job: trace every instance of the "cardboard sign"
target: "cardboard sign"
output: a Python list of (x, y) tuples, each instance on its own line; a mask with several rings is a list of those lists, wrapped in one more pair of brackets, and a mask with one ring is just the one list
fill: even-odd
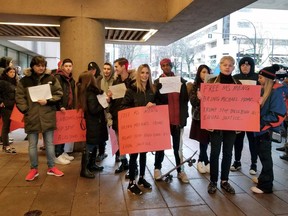
[(118, 151), (119, 147), (117, 138), (116, 133), (112, 128), (113, 127), (109, 127), (109, 131), (108, 129), (110, 138), (112, 152), (112, 156)]
[[(57, 111), (56, 114), (56, 125), (57, 129), (54, 132), (54, 137), (53, 142), (56, 146), (56, 144), (61, 144), (71, 142), (78, 142), (85, 141), (86, 139), (86, 133), (85, 118), (84, 120), (82, 111), (77, 112), (77, 110), (66, 110), (65, 112)], [(83, 126), (84, 123), (84, 128)]]
[(200, 88), (201, 96), (201, 128), (204, 129), (232, 130), (239, 131), (252, 131), (256, 132), (260, 130), (260, 94), (261, 86), (246, 85), (228, 84), (221, 84), (217, 83), (213, 84), (202, 83)]
[(163, 106), (143, 107), (138, 107), (126, 109), (118, 112), (119, 143), (120, 147), (120, 155), (125, 154), (145, 152), (162, 150), (171, 148), (170, 127), (168, 109), (168, 105), (161, 105)]

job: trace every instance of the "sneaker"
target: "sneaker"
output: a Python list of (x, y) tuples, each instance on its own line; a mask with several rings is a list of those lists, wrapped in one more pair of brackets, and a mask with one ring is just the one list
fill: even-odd
[(177, 178), (179, 179), (184, 183), (189, 183), (189, 180), (185, 172), (183, 171), (179, 173), (178, 172)]
[(210, 182), (208, 186), (208, 193), (210, 194), (214, 194), (216, 192), (217, 188), (217, 183), (213, 182)]
[(249, 173), (252, 175), (256, 175), (257, 171), (257, 165), (256, 164), (252, 164), (250, 167)]
[(233, 165), (230, 167), (230, 171), (236, 171), (241, 169), (241, 162), (239, 161), (234, 161)]
[(148, 189), (152, 189), (152, 185), (143, 178), (139, 178), (138, 183), (138, 185)]
[(39, 174), (37, 169), (31, 169), (25, 179), (27, 181), (33, 181), (37, 176), (38, 178)]
[(97, 154), (96, 161), (97, 162), (99, 162), (105, 159), (108, 155), (105, 153), (104, 154), (98, 155)]
[(63, 155), (63, 154), (59, 156), (54, 159), (54, 161), (57, 165), (58, 164), (66, 165), (71, 163), (69, 159), (68, 161)]
[(205, 165), (206, 173), (210, 173), (210, 163), (206, 164), (208, 165)]
[(231, 194), (235, 194), (235, 191), (233, 187), (226, 181), (225, 182), (221, 182), (221, 188), (222, 188), (227, 192)]
[(137, 183), (129, 183), (127, 190), (128, 188), (128, 192), (129, 190), (132, 194), (137, 195), (141, 195), (142, 193), (142, 192), (136, 184)]
[(64, 176), (64, 173), (63, 172), (59, 170), (54, 166), (54, 167), (48, 169), (47, 174), (50, 175), (51, 175), (59, 177)]
[(251, 179), (253, 183), (258, 184), (258, 178), (256, 177), (254, 177)]
[(70, 161), (74, 160), (74, 157), (69, 155), (65, 152), (63, 152), (62, 155), (65, 159)]
[(253, 193), (262, 194), (265, 192), (260, 189), (254, 186), (250, 188)]
[(199, 173), (204, 174), (206, 173), (206, 168), (202, 161), (199, 161), (197, 164), (197, 169)]
[(159, 169), (155, 169), (154, 172), (154, 179), (156, 180), (160, 180), (162, 175), (161, 170)]

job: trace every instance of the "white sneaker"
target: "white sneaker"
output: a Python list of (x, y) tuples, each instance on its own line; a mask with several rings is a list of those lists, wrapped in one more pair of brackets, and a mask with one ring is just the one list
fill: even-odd
[(260, 189), (254, 186), (250, 188), (253, 193), (259, 194), (263, 194), (264, 192)]
[(189, 183), (189, 180), (185, 172), (181, 171), (183, 172), (178, 173), (177, 178), (178, 176), (178, 180), (179, 179), (184, 183)]
[(154, 179), (156, 180), (160, 180), (162, 175), (161, 172), (161, 170), (159, 169), (155, 169), (154, 172)]
[(204, 174), (206, 173), (206, 168), (203, 164), (203, 162), (199, 161), (197, 164), (197, 169), (199, 173)]
[(62, 156), (64, 155), (61, 155), (57, 157), (54, 159), (54, 161), (57, 165), (58, 164), (66, 165), (71, 163), (69, 159), (68, 161), (67, 159)]
[(210, 163), (208, 163), (205, 167), (207, 173), (210, 173)]
[(66, 159), (70, 161), (74, 160), (74, 157), (69, 155), (65, 152), (61, 154), (63, 155), (62, 156)]

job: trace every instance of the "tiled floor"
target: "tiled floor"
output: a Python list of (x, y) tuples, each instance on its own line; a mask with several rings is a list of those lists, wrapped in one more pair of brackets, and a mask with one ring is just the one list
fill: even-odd
[[(198, 174), (194, 164), (191, 168), (185, 163), (185, 169), (190, 181), (190, 184), (183, 184), (176, 177), (176, 172), (171, 183), (153, 181), (153, 169), (154, 157), (151, 152), (147, 154), (147, 164), (146, 179), (154, 186), (151, 191), (144, 190), (143, 196), (134, 196), (127, 192), (128, 183), (123, 174), (114, 174), (114, 170), (118, 166), (111, 155), (109, 144), (107, 150), (109, 155), (102, 163), (104, 171), (97, 174), (95, 179), (87, 179), (79, 177), (81, 154), (74, 152), (75, 160), (69, 165), (57, 165), (65, 173), (65, 177), (55, 177), (46, 175), (46, 160), (44, 152), (39, 151), (39, 168), (40, 176), (34, 182), (28, 182), (24, 180), (29, 168), (29, 163), (27, 151), (27, 141), (23, 141), (25, 135), (21, 129), (11, 134), (15, 139), (14, 145), (18, 152), (15, 156), (0, 152), (0, 215), (7, 216), (23, 216), (27, 211), (38, 210), (42, 211), (42, 215), (48, 216), (55, 215), (60, 216), (111, 215), (143, 215), (164, 216), (173, 215), (177, 216), (196, 215), (217, 215), (221, 216), (248, 215), (255, 216), (282, 215), (288, 215), (288, 162), (278, 159), (281, 153), (274, 149), (283, 145), (274, 142), (273, 147), (274, 172), (275, 177), (273, 194), (254, 195), (249, 189), (253, 185), (249, 171), (249, 154), (248, 145), (245, 144), (241, 171), (230, 173), (230, 181), (236, 191), (235, 195), (226, 194), (219, 186), (215, 195), (207, 194), (207, 187), (209, 180), (209, 174)], [(187, 138), (190, 126), (185, 128), (184, 141), (185, 145), (184, 156), (189, 158), (198, 148), (198, 144)], [(173, 154), (170, 150), (165, 152), (166, 156), (163, 163), (163, 172), (172, 168), (174, 161)], [(258, 168), (261, 169), (261, 165), (258, 161)]]

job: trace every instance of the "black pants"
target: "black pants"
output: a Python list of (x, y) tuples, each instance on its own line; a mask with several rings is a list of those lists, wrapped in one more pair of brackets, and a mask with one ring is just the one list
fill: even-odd
[(221, 148), (222, 141), (223, 143), (222, 149), (223, 157), (222, 155), (221, 170), (221, 180), (226, 181), (228, 181), (228, 179), (230, 168), (232, 156), (233, 145), (235, 141), (236, 137), (236, 135), (235, 131), (227, 131), (223, 130), (223, 131), (216, 130), (210, 133), (211, 140), (210, 138), (211, 144), (210, 165), (210, 181), (213, 182), (217, 182), (218, 180), (219, 166), (219, 159)]
[[(178, 126), (174, 125), (170, 125), (171, 137), (172, 135), (173, 149), (175, 158), (176, 166), (178, 166), (181, 162), (180, 156), (179, 153), (181, 134), (181, 130), (182, 128)], [(164, 150), (162, 151), (156, 151), (155, 156), (155, 164), (154, 162), (155, 169), (160, 169), (162, 168), (162, 164), (164, 157)], [(177, 170), (178, 173), (181, 172), (181, 168), (180, 166)]]
[[(129, 163), (129, 177), (130, 181), (136, 180), (135, 179), (135, 171), (137, 167), (137, 163), (138, 153), (134, 153), (136, 154), (130, 154)], [(143, 177), (144, 177), (145, 173), (146, 163), (146, 152), (142, 153), (140, 153), (140, 162), (139, 160), (140, 166), (140, 176)]]
[(12, 112), (13, 111), (5, 108), (2, 108), (1, 111), (1, 115), (3, 123), (2, 127), (2, 131), (1, 135), (2, 137), (3, 147), (5, 146), (9, 146), (9, 138), (10, 126), (11, 122), (10, 117)]
[(273, 163), (271, 153), (271, 137), (269, 133), (268, 132), (264, 134), (256, 137), (256, 143), (258, 155), (262, 165), (262, 169), (260, 174), (258, 178), (258, 182), (257, 187), (266, 193), (271, 193), (272, 191), (274, 177), (273, 170)]
[(200, 150), (199, 157), (198, 161), (204, 162), (206, 166), (209, 162), (207, 153), (208, 143), (199, 143), (199, 148)]
[(64, 154), (64, 150), (65, 144), (58, 144), (56, 145), (55, 146), (55, 156), (57, 157), (61, 155), (63, 152)]
[(254, 132), (242, 132), (236, 135), (236, 139), (234, 145), (235, 161), (240, 161), (241, 159), (242, 152), (243, 148), (245, 133), (246, 133), (249, 143), (249, 147), (251, 158), (251, 164), (256, 164), (257, 162), (257, 156), (256, 145), (255, 141)]

